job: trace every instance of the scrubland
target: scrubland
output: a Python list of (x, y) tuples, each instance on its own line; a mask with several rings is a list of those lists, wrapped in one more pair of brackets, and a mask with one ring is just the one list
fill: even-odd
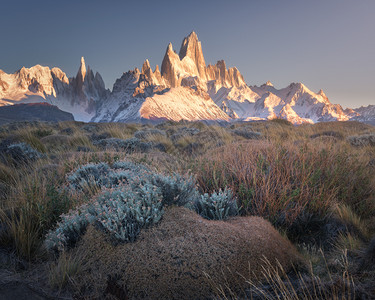
[[(202, 257), (195, 262), (206, 267), (198, 270), (205, 286), (198, 288), (214, 299), (372, 299), (375, 295), (375, 127), (356, 122), (334, 122), (294, 126), (286, 121), (277, 119), (265, 122), (218, 124), (209, 125), (203, 122), (165, 122), (157, 125), (139, 124), (104, 124), (71, 122), (55, 123), (14, 123), (0, 127), (0, 255), (1, 259), (0, 288), (12, 282), (21, 282), (43, 297), (87, 299), (119, 299), (146, 298), (151, 295), (132, 294), (132, 289), (127, 286), (123, 273), (135, 277), (143, 272), (143, 265), (138, 269), (128, 254), (153, 248), (153, 242), (134, 248), (136, 244), (155, 237), (154, 256), (166, 235), (152, 231), (160, 227), (166, 232), (181, 229), (177, 220), (162, 226), (162, 219), (170, 220), (174, 207), (185, 206), (213, 222), (204, 226), (213, 230), (210, 236), (231, 247), (249, 247), (249, 253), (254, 250), (247, 241), (252, 239), (242, 229), (242, 216), (257, 216), (269, 221), (280, 234), (280, 252), (297, 252), (298, 262), (291, 267), (288, 263), (263, 257), (263, 263), (256, 271), (227, 259), (228, 265), (207, 264), (202, 258), (210, 243), (190, 235), (188, 241), (202, 245)], [(207, 223), (185, 212), (192, 228)], [(237, 233), (236, 246), (224, 224), (230, 224)], [(195, 263), (181, 262), (184, 272), (190, 272)], [(113, 273), (106, 266), (123, 266)], [(241, 284), (233, 281), (238, 277), (242, 278)], [(152, 257), (141, 253), (154, 264)], [(179, 247), (178, 239), (174, 239), (175, 247)], [(229, 258), (232, 252), (226, 247), (227, 254)]]

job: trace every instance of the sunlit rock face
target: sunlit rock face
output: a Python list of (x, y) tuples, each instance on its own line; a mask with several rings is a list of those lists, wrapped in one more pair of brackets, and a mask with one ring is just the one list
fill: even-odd
[(0, 105), (9, 105), (23, 103), (48, 103), (56, 106), (60, 109), (72, 113), (75, 119), (81, 121), (90, 121), (95, 114), (97, 109), (96, 105), (98, 101), (109, 97), (109, 91), (105, 89), (104, 81), (99, 73), (94, 74), (90, 67), (87, 68), (83, 57), (76, 77), (68, 78), (62, 70), (56, 67), (52, 69), (38, 65), (28, 68), (24, 67), (12, 74), (8, 74), (2, 71), (0, 73)]
[(196, 84), (198, 82), (206, 85), (210, 81), (216, 81), (220, 86), (231, 87), (238, 87), (245, 84), (243, 77), (236, 67), (227, 69), (224, 60), (220, 60), (214, 65), (210, 65), (206, 66), (201, 44), (195, 32), (192, 32), (189, 36), (184, 38), (178, 55), (174, 52), (172, 44), (169, 44), (163, 60), (161, 74), (170, 87), (176, 87), (180, 86), (184, 79), (191, 78), (195, 78), (197, 80), (191, 82)]
[(160, 69), (157, 65), (153, 72), (148, 59), (143, 63), (141, 71), (133, 73), (133, 79), (129, 82), (124, 79), (120, 80), (128, 82), (119, 91), (119, 84), (115, 83), (110, 99), (106, 100), (99, 108), (97, 114), (92, 120), (96, 121), (118, 121), (123, 122), (133, 120), (191, 120), (229, 120), (238, 116), (229, 110), (225, 111), (214, 101), (210, 94), (213, 90), (217, 91), (222, 87), (229, 88), (236, 87), (247, 90), (247, 87), (241, 74), (236, 68), (227, 69), (224, 61), (220, 61), (215, 65), (206, 66), (201, 44), (195, 32), (193, 32), (183, 39), (179, 54), (175, 52), (171, 43), (167, 47)]

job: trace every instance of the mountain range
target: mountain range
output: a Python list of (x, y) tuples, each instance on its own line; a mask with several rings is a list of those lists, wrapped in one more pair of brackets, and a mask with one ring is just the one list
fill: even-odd
[(321, 89), (317, 94), (301, 83), (292, 83), (283, 89), (276, 89), (270, 81), (260, 86), (247, 85), (237, 67), (228, 68), (222, 59), (214, 65), (206, 65), (201, 44), (195, 32), (184, 38), (179, 53), (175, 52), (171, 43), (167, 47), (161, 66), (152, 70), (147, 59), (140, 70), (136, 68), (123, 74), (114, 84), (112, 91), (105, 88), (104, 82), (100, 74), (87, 67), (83, 56), (76, 76), (69, 79), (61, 69), (45, 67), (38, 65), (28, 68), (24, 67), (11, 75), (0, 70), (0, 106), (24, 103), (35, 103), (44, 102), (57, 106), (60, 110), (71, 113), (77, 121), (110, 122), (133, 122), (167, 120), (199, 120), (246, 121), (280, 118), (286, 119), (295, 124), (329, 121), (340, 121), (355, 120), (375, 124), (375, 105), (353, 109), (344, 109), (338, 104), (332, 104)]

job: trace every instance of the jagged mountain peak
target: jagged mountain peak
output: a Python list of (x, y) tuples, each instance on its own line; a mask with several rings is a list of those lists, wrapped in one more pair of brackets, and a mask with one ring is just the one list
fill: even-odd
[(271, 81), (268, 80), (264, 85), (264, 86), (268, 86), (273, 87), (273, 83), (272, 85)]
[(83, 82), (85, 78), (87, 71), (85, 61), (83, 55), (81, 58), (81, 61), (79, 69), (76, 77)]
[(138, 121), (142, 119), (181, 119), (196, 120), (200, 119), (219, 120), (235, 119), (250, 120), (257, 120), (281, 117), (296, 123), (342, 120), (366, 115), (368, 121), (375, 113), (375, 108), (372, 107), (349, 111), (343, 111), (340, 105), (331, 104), (322, 89), (317, 93), (313, 92), (300, 82), (292, 83), (283, 89), (276, 89), (269, 80), (260, 86), (248, 86), (240, 72), (236, 67), (227, 68), (225, 61), (220, 59), (216, 64), (206, 66), (201, 43), (193, 30), (182, 42), (179, 52), (174, 51), (172, 43), (168, 44), (160, 69), (158, 65), (152, 70), (148, 58), (143, 62), (141, 71), (137, 68), (123, 74), (121, 78), (116, 80), (111, 93), (105, 89), (104, 82), (99, 73), (94, 73), (82, 57), (77, 76), (68, 79), (65, 73), (57, 68), (50, 69), (39, 65), (27, 69), (25, 67), (13, 74), (7, 74), (0, 70), (0, 105), (12, 104), (16, 101), (47, 101), (58, 106), (63, 110), (72, 112), (77, 120), (106, 122), (111, 121)]
[(173, 48), (173, 46), (171, 42), (170, 42), (167, 47), (166, 54), (167, 56), (167, 53), (172, 53), (170, 52), (175, 53), (176, 53)]
[(299, 82), (293, 82), (289, 84), (288, 88), (295, 90), (301, 90), (306, 89), (306, 86), (303, 84)]
[(179, 55), (174, 52), (170, 42), (168, 46), (161, 66), (161, 75), (165, 80), (164, 82), (171, 87), (177, 87), (182, 85), (187, 86), (196, 85), (205, 90), (204, 86), (206, 85), (208, 81), (214, 81), (219, 85), (227, 87), (234, 86), (238, 87), (245, 84), (243, 77), (236, 67), (227, 69), (224, 59), (219, 61), (213, 66), (211, 65), (206, 66), (201, 43), (198, 39), (197, 35), (194, 31), (183, 39)]
[(197, 34), (193, 31), (192, 31), (189, 36), (184, 38), (179, 52), (179, 57), (182, 61), (185, 57), (189, 57), (195, 64), (198, 71), (199, 76), (204, 80), (206, 76), (205, 71), (206, 66), (203, 54), (201, 43), (198, 39)]
[(318, 93), (320, 95), (325, 98), (327, 98), (327, 97), (323, 90), (321, 88)]
[(192, 58), (194, 57), (196, 53), (194, 52), (198, 51), (202, 52), (201, 46), (201, 42), (197, 39), (199, 38), (193, 30), (188, 36), (183, 39), (180, 49), (179, 54), (180, 59), (182, 60), (185, 56), (189, 56)]
[(152, 74), (152, 72), (149, 61), (150, 60), (146, 59), (143, 64), (142, 66), (141, 73), (145, 74), (146, 73), (150, 71), (151, 71)]

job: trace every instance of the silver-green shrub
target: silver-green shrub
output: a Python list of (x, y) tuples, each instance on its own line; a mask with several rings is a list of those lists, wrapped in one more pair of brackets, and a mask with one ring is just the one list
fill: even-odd
[(50, 231), (47, 235), (45, 241), (45, 245), (48, 250), (59, 251), (69, 248), (75, 244), (86, 230), (87, 226), (95, 220), (95, 217), (91, 215), (88, 211), (88, 207), (89, 206), (85, 205), (75, 210), (71, 210), (68, 214), (64, 214), (60, 216), (61, 220), (57, 225), (55, 230)]
[(10, 163), (16, 166), (24, 165), (43, 157), (44, 155), (39, 152), (33, 148), (29, 144), (23, 143), (13, 143), (9, 140), (5, 139), (0, 144), (0, 159), (5, 165)]
[(151, 147), (151, 143), (141, 141), (140, 139), (133, 137), (128, 139), (110, 138), (102, 139), (97, 141), (93, 141), (93, 144), (98, 147), (102, 149), (111, 149), (122, 150), (130, 153), (133, 152), (145, 152), (149, 151)]
[(96, 225), (105, 232), (108, 233), (114, 242), (134, 242), (141, 229), (153, 225), (160, 221), (164, 212), (160, 190), (156, 187), (148, 184), (138, 187), (137, 192), (128, 185), (123, 186), (117, 189), (111, 191), (107, 191), (98, 197), (96, 204), (90, 209), (92, 214), (96, 216)]
[(236, 201), (233, 197), (232, 193), (230, 189), (226, 189), (223, 191), (215, 192), (210, 195), (206, 193), (198, 198), (194, 203), (194, 207), (195, 211), (203, 217), (210, 220), (225, 220), (230, 216), (234, 216), (238, 214), (238, 209)]
[(107, 164), (89, 164), (81, 167), (67, 177), (68, 188), (85, 192), (85, 188), (91, 185), (102, 188), (102, 192), (96, 197), (92, 203), (84, 205), (66, 215), (63, 215), (55, 230), (49, 232), (46, 237), (45, 245), (49, 251), (61, 251), (74, 245), (85, 231), (88, 225), (92, 224), (107, 233), (114, 242), (131, 242), (135, 240), (141, 229), (157, 223), (162, 217), (165, 205), (185, 205), (190, 202), (194, 202), (199, 196), (193, 177), (184, 177), (177, 174), (169, 176), (159, 174), (142, 165), (126, 161), (114, 163), (111, 167)]
[(109, 185), (110, 181), (108, 177), (108, 173), (110, 172), (110, 168), (108, 164), (104, 163), (100, 163), (96, 164), (89, 164), (82, 166), (67, 176), (67, 181), (69, 185), (69, 189), (74, 190), (79, 190), (83, 191), (94, 186), (100, 187)]
[(194, 179), (192, 176), (184, 177), (178, 174), (174, 174), (171, 176), (167, 176), (158, 174), (152, 178), (152, 183), (160, 188), (163, 196), (163, 205), (171, 205), (186, 206), (189, 202), (193, 202), (200, 196), (196, 188)]

